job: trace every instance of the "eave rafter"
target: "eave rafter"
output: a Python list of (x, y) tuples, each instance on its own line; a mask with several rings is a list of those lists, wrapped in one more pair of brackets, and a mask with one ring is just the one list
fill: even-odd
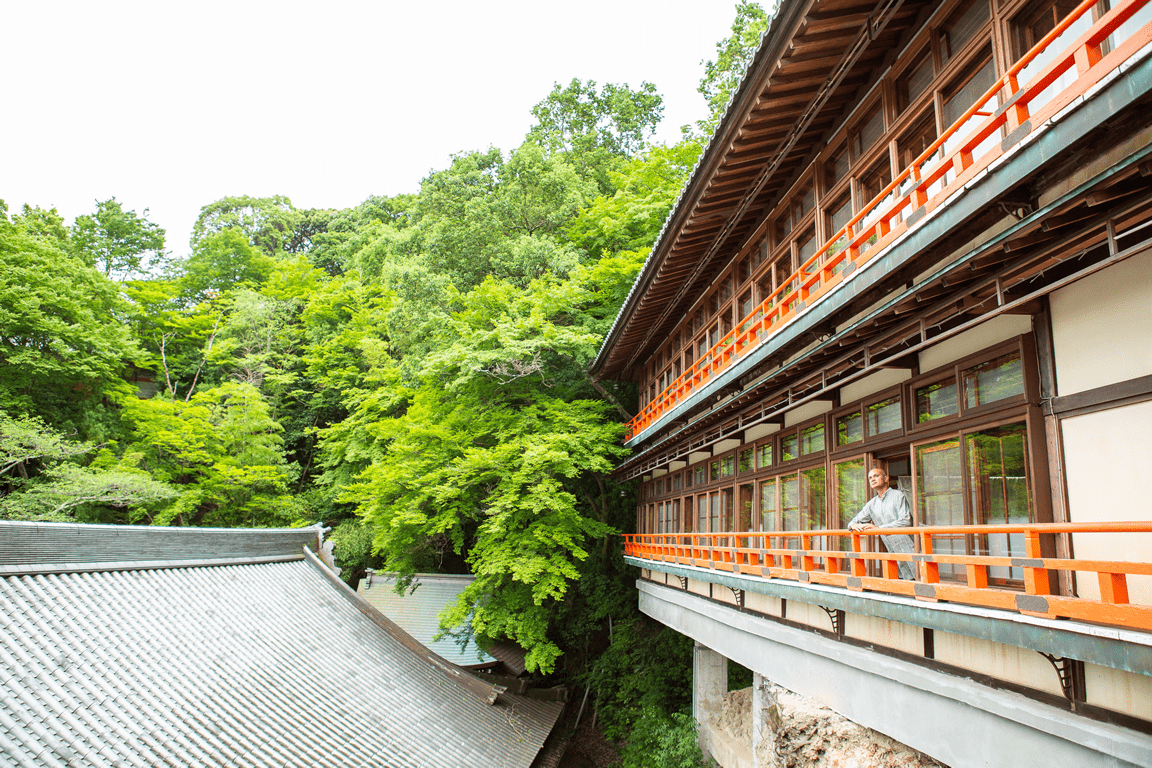
[[(597, 363), (597, 376), (633, 379), (632, 368), (669, 334), (698, 293), (709, 285), (751, 232), (763, 222), (770, 206), (834, 126), (888, 52), (891, 44), (918, 15), (926, 0), (879, 0), (875, 2), (812, 0), (783, 7), (735, 97), (722, 134), (715, 137), (666, 227), (677, 234), (657, 244), (650, 263), (611, 334), (603, 361)], [(678, 283), (669, 289), (656, 284), (672, 281)]]

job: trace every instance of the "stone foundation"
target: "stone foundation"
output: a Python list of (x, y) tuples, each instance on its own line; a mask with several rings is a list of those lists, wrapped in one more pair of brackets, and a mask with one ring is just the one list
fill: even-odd
[[(702, 742), (723, 768), (940, 768), (941, 764), (875, 731), (859, 725), (808, 698), (774, 685), (759, 678), (760, 696), (756, 696), (756, 687), (730, 692), (724, 695), (719, 714), (702, 724)], [(754, 707), (762, 712), (758, 723), (753, 716)]]

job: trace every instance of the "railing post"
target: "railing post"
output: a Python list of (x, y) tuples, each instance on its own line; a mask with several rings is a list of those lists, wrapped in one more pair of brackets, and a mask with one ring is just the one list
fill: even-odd
[[(934, 561), (924, 561), (919, 564), (923, 566), (919, 571), (922, 581), (929, 583), (939, 583), (939, 564)], [(921, 553), (927, 555), (934, 555), (934, 547), (931, 534), (923, 533), (920, 534), (921, 542)]]
[(811, 535), (801, 535), (801, 546), (804, 552), (801, 558), (801, 570), (806, 571), (811, 571), (815, 570), (814, 558), (810, 556), (809, 552), (811, 545)]
[(1113, 604), (1127, 604), (1129, 601), (1126, 577), (1125, 573), (1118, 573), (1098, 572), (1098, 577), (1102, 602)]
[(1040, 561), (1042, 565), (1025, 567), (1024, 571), (1025, 591), (1031, 595), (1045, 595), (1050, 594), (1048, 571), (1042, 564), (1043, 560), (1040, 539), (1040, 533), (1034, 530), (1028, 530), (1025, 535), (1025, 544), (1027, 559), (1035, 561)]
[[(851, 561), (851, 574), (855, 577), (862, 577), (866, 575), (866, 562), (860, 558), (853, 558)], [(857, 553), (862, 553), (861, 542), (861, 534), (853, 532), (851, 535), (852, 552)]]

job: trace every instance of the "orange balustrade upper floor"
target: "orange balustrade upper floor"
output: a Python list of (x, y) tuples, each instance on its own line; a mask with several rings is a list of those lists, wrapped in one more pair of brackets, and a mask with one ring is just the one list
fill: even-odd
[(1094, 0), (1085, 0), (1041, 38), (932, 143), (835, 233), (729, 332), (653, 398), (627, 426), (625, 442), (636, 438), (769, 338), (786, 330), (792, 320), (841, 286), (861, 266), (878, 257), (933, 210), (944, 205), (989, 166), (1120, 67), (1152, 39), (1152, 24), (1145, 9), (1151, 0), (1121, 0), (1070, 41), (1066, 39), (1086, 25), (1100, 4)]

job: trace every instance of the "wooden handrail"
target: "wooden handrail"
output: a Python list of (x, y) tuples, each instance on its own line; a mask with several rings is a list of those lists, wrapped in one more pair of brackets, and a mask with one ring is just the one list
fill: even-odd
[[(831, 585), (854, 591), (869, 591), (1007, 610), (1035, 616), (1072, 619), (1152, 631), (1152, 605), (1130, 603), (1127, 579), (1128, 575), (1152, 576), (1152, 562), (1044, 557), (1040, 542), (1060, 534), (1115, 534), (1152, 533), (1152, 520), (1102, 523), (1019, 524), (893, 528), (853, 531), (837, 529), (790, 531), (741, 531), (696, 533), (625, 534), (625, 555), (658, 564), (675, 564), (754, 577)], [(939, 554), (933, 551), (936, 536), (961, 537), (1021, 534), (1023, 552), (995, 555)], [(1051, 594), (1051, 576), (1057, 572), (1095, 574), (1101, 599)], [(894, 534), (915, 536), (920, 548), (917, 554), (863, 551), (862, 542), (874, 537)], [(1020, 569), (1024, 589), (989, 585), (989, 568)], [(849, 550), (813, 548), (814, 540), (841, 539), (849, 539)], [(899, 580), (897, 566), (900, 561), (913, 563), (917, 570), (916, 581)], [(964, 568), (963, 577), (940, 579), (940, 565)], [(878, 563), (882, 576), (867, 575), (867, 563)], [(800, 547), (788, 545), (798, 540)]]
[[(990, 135), (1006, 126), (1009, 132), (1027, 132), (1043, 123), (1123, 63), (1152, 38), (1152, 22), (1147, 23), (1104, 57), (1101, 46), (1110, 35), (1152, 0), (1121, 0), (1021, 88), (1016, 76), (1046, 50), (1056, 39), (1097, 5), (1096, 0), (1084, 0), (1002, 75), (970, 108), (844, 226), (716, 344), (664, 389), (627, 424), (624, 440), (632, 439), (721, 371), (772, 336), (840, 285), (850, 264), (853, 270), (880, 254), (909, 227), (904, 209), (929, 211), (943, 204), (974, 176), (1012, 148), (998, 145), (977, 159), (971, 155)], [(1034, 104), (1052, 83), (1074, 67), (1079, 77), (1043, 104)], [(986, 117), (961, 143), (942, 158), (935, 157), (975, 115)], [(1008, 96), (1002, 106), (989, 109), (989, 103), (1006, 89)], [(951, 171), (954, 177), (933, 193), (932, 188)], [(869, 225), (860, 226), (865, 219), (876, 216)], [(914, 182), (907, 190), (900, 191), (908, 181)], [(897, 197), (885, 205), (885, 201), (895, 193)]]

